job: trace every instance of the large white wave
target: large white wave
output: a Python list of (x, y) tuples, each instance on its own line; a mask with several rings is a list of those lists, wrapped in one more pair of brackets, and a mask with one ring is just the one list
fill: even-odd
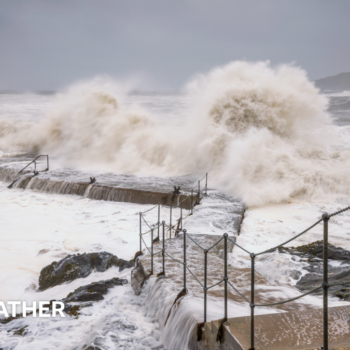
[(5, 150), (17, 150), (48, 153), (79, 165), (97, 166), (118, 172), (160, 175), (176, 175), (195, 172), (209, 172), (212, 183), (224, 190), (240, 198), (248, 205), (257, 205), (287, 201), (293, 198), (315, 199), (321, 197), (350, 195), (350, 183), (346, 171), (350, 159), (348, 151), (338, 149), (336, 153), (331, 145), (340, 141), (334, 139), (334, 128), (327, 112), (327, 98), (320, 93), (308, 79), (304, 70), (285, 64), (273, 70), (267, 62), (252, 63), (233, 62), (194, 79), (187, 87), (187, 93), (192, 103), (187, 120), (181, 130), (174, 130), (165, 123), (160, 124), (150, 113), (137, 106), (128, 106), (124, 104), (125, 93), (116, 84), (96, 82), (75, 85), (60, 97), (54, 111), (40, 124), (22, 125), (3, 121), (0, 125), (0, 149)]

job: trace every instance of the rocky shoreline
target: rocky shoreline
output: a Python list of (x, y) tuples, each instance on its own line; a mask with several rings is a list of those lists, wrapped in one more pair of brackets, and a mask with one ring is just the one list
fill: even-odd
[[(279, 253), (292, 255), (292, 259), (304, 263), (303, 269), (306, 273), (301, 276), (301, 272), (296, 277), (297, 281), (296, 286), (300, 291), (304, 293), (315, 288), (323, 283), (323, 241), (317, 241), (303, 246), (286, 248), (284, 247), (279, 248)], [(350, 251), (328, 244), (328, 279), (329, 283), (335, 283), (343, 281), (350, 281)], [(333, 296), (345, 301), (350, 301), (350, 284), (343, 286), (334, 286), (329, 288), (329, 295)], [(323, 290), (320, 290), (314, 294), (321, 294)]]

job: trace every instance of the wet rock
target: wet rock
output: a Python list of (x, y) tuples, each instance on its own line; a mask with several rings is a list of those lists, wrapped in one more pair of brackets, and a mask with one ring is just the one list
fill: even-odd
[(350, 288), (343, 288), (334, 293), (334, 295), (341, 299), (345, 301), (350, 301)]
[(27, 332), (28, 325), (25, 326), (15, 331), (14, 332), (13, 334), (15, 335), (24, 336), (28, 333)]
[[(323, 259), (323, 241), (318, 241), (305, 245), (301, 246), (294, 248), (295, 247), (287, 248), (283, 247), (279, 248), (279, 253), (287, 253), (301, 257), (307, 259), (313, 259), (317, 258), (319, 259)], [(345, 262), (350, 262), (350, 252), (342, 248), (336, 247), (331, 244), (328, 244), (328, 260), (339, 260)]]
[[(300, 278), (296, 285), (301, 291), (307, 291), (315, 288), (323, 284), (323, 275), (316, 273), (308, 273)], [(350, 270), (348, 266), (346, 269), (337, 273), (333, 273), (331, 268), (328, 278), (328, 283), (335, 283), (345, 281), (350, 281)], [(335, 286), (328, 289), (332, 294), (336, 295), (332, 292), (340, 291), (339, 290), (345, 287), (343, 286)], [(321, 289), (318, 293), (322, 293)]]
[[(286, 248), (284, 247), (279, 248), (279, 253), (287, 253), (294, 256), (298, 256), (300, 260), (309, 264), (302, 269), (308, 272), (301, 277), (296, 284), (296, 286), (300, 291), (305, 292), (313, 289), (323, 284), (323, 241), (317, 241), (310, 244), (297, 247)], [(330, 284), (345, 281), (350, 281), (350, 251), (328, 244), (328, 281)], [(350, 302), (350, 290), (349, 285), (334, 286), (329, 288), (329, 294)], [(340, 261), (335, 267), (333, 263), (329, 263), (333, 261)], [(321, 294), (323, 290), (321, 289), (315, 293), (317, 294)], [(298, 258), (293, 258), (293, 260), (298, 260)]]
[(95, 345), (91, 345), (87, 346), (85, 345), (83, 348), (83, 350), (102, 350), (101, 348)]
[(63, 311), (70, 316), (71, 316), (77, 319), (80, 314), (80, 310), (86, 307), (89, 307), (93, 305), (93, 304), (91, 301), (90, 303), (80, 304), (77, 305), (65, 304), (65, 307)]
[(39, 280), (39, 290), (43, 290), (66, 282), (70, 282), (78, 278), (84, 278), (90, 275), (94, 271), (103, 272), (114, 266), (119, 267), (119, 271), (129, 268), (134, 266), (134, 260), (126, 261), (108, 252), (99, 252), (97, 253), (88, 253), (73, 255), (69, 255), (57, 262), (52, 263), (41, 270)]
[(147, 279), (147, 275), (143, 267), (141, 262), (138, 259), (136, 265), (136, 266), (131, 272), (131, 285), (136, 295), (138, 295), (140, 294), (145, 281)]
[(22, 318), (22, 315), (21, 314), (17, 314), (16, 317), (12, 317), (12, 316), (5, 318), (1, 318), (0, 320), (0, 324), (6, 324), (14, 320)]
[(73, 292), (68, 294), (66, 298), (62, 301), (67, 302), (77, 302), (96, 301), (104, 299), (103, 295), (107, 294), (108, 290), (116, 286), (121, 286), (128, 283), (127, 279), (112, 278), (112, 279), (95, 282), (78, 288)]
[(302, 273), (301, 271), (292, 271), (290, 275), (290, 277), (296, 280), (297, 280), (301, 277)]

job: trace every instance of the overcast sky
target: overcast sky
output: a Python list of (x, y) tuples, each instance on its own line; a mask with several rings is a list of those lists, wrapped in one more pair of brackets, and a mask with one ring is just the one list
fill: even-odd
[(91, 78), (97, 75), (105, 74), (117, 79), (139, 78), (143, 81), (142, 88), (155, 89), (176, 89), (184, 85), (193, 75), (234, 60), (270, 60), (273, 65), (293, 62), (307, 71), (312, 80), (350, 70), (350, 0), (171, 0), (0, 0), (0, 90), (47, 90), (58, 89), (78, 80)]

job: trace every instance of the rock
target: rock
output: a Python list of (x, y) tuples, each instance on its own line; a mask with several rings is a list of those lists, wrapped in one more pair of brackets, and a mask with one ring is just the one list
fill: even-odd
[[(300, 278), (296, 285), (301, 291), (305, 291), (310, 290), (319, 286), (323, 284), (323, 275), (316, 273), (308, 273)], [(346, 270), (341, 271), (337, 273), (331, 272), (328, 277), (328, 283), (334, 283), (344, 281), (350, 281), (350, 270), (347, 266)], [(330, 292), (338, 291), (345, 286), (335, 286), (328, 288)], [(322, 289), (317, 292), (322, 294)], [(334, 294), (336, 293), (331, 293)]]
[(86, 307), (89, 307), (93, 305), (93, 303), (91, 302), (89, 303), (88, 303), (77, 305), (65, 304), (65, 307), (63, 311), (67, 314), (77, 319), (80, 314), (80, 310)]
[(28, 325), (25, 326), (17, 330), (13, 333), (14, 335), (25, 336), (27, 333), (27, 329)]
[(62, 300), (65, 302), (77, 302), (96, 301), (104, 299), (103, 295), (107, 294), (108, 290), (113, 287), (129, 283), (126, 279), (112, 278), (112, 279), (96, 282), (80, 287), (73, 292), (68, 294), (66, 298)]
[(83, 350), (102, 350), (101, 348), (95, 345), (91, 345), (87, 346), (85, 345), (83, 348)]
[[(301, 246), (294, 248), (295, 247), (287, 248), (283, 247), (279, 248), (279, 253), (287, 253), (298, 256), (308, 259), (312, 259), (316, 258), (323, 259), (323, 241), (317, 241), (306, 245)], [(350, 262), (350, 252), (342, 248), (336, 247), (331, 244), (328, 244), (328, 259), (333, 260), (338, 260), (346, 262)]]
[(43, 290), (66, 282), (70, 282), (78, 278), (84, 278), (90, 275), (94, 271), (103, 272), (111, 267), (115, 266), (119, 267), (119, 271), (129, 268), (134, 266), (134, 260), (126, 261), (108, 252), (100, 252), (96, 253), (88, 253), (73, 255), (69, 255), (57, 262), (52, 263), (41, 270), (39, 278), (39, 290)]
[(16, 317), (12, 317), (12, 316), (5, 318), (1, 318), (0, 320), (0, 324), (6, 324), (12, 321), (23, 317), (22, 316), (21, 314), (16, 314)]
[(136, 265), (136, 266), (131, 272), (131, 285), (136, 295), (138, 295), (140, 294), (145, 281), (147, 279), (147, 275), (145, 272), (141, 262), (138, 259)]
[[(297, 247), (286, 248), (284, 247), (279, 248), (279, 253), (287, 253), (300, 258), (304, 262), (308, 263), (308, 265), (302, 268), (308, 272), (300, 278), (296, 284), (296, 286), (300, 291), (305, 292), (313, 289), (323, 284), (323, 241), (317, 241), (310, 244)], [(328, 263), (328, 283), (335, 283), (345, 281), (350, 281), (350, 270), (349, 266), (350, 260), (350, 251), (328, 244), (328, 260), (339, 261), (336, 267)], [(346, 285), (334, 286), (329, 288), (329, 294), (350, 302), (350, 288), (347, 288), (350, 284)], [(314, 294), (320, 294), (324, 291), (320, 289)]]
[(345, 301), (350, 301), (350, 288), (343, 288), (334, 293), (334, 295)]

